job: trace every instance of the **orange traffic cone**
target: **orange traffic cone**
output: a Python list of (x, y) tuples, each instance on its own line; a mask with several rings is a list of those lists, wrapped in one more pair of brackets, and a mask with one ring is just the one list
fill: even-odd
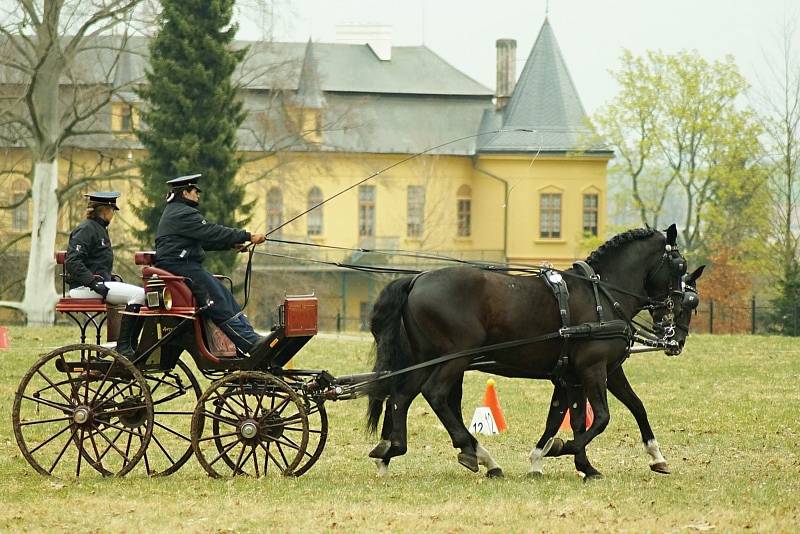
[(487, 380), (487, 385), (484, 397), (483, 405), (490, 408), (498, 430), (502, 432), (508, 428), (501, 408), (499, 403), (499, 399), (495, 387), (495, 380), (491, 378)]
[[(591, 425), (593, 421), (593, 412), (591, 406), (587, 400), (586, 406), (585, 419), (585, 428), (588, 429)], [(571, 431), (570, 412), (571, 411), (567, 410), (564, 418), (559, 429), (559, 430)]]
[(6, 349), (10, 348), (10, 344), (9, 339), (7, 328), (0, 326), (0, 349)]

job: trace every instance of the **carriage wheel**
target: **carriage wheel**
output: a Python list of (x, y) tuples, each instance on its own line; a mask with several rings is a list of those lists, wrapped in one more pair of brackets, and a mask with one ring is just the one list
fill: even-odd
[(328, 430), (328, 420), (326, 410), (324, 406), (324, 401), (319, 401), (310, 397), (305, 397), (305, 404), (307, 415), (309, 422), (309, 437), (308, 444), (299, 465), (293, 470), (292, 475), (298, 477), (306, 473), (317, 461), (320, 457), (324, 449), (327, 440)]
[(12, 412), (14, 434), (22, 454), (34, 469), (43, 475), (74, 479), (94, 471), (104, 476), (122, 476), (130, 471), (143, 456), (148, 445), (153, 428), (153, 405), (149, 390), (141, 373), (127, 360), (109, 349), (97, 345), (79, 344), (60, 348), (40, 358), (24, 376), (16, 392)]
[(290, 475), (302, 460), (308, 443), (309, 429), (303, 400), (284, 382), (267, 373), (251, 371), (233, 373), (213, 383), (202, 395), (195, 408), (192, 420), (192, 444), (198, 460), (209, 475), (215, 478), (232, 475), (249, 475), (257, 477), (273, 474)]
[(187, 364), (179, 359), (173, 370), (163, 371), (145, 371), (143, 375), (149, 387), (154, 407), (154, 423), (150, 447), (145, 452), (142, 463), (148, 475), (152, 477), (167, 476), (177, 471), (188, 461), (192, 454), (191, 433), (191, 424), (193, 411), (202, 392), (199, 383)]

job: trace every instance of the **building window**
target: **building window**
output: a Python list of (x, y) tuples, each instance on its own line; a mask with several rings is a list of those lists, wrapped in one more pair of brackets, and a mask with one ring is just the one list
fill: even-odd
[(118, 134), (123, 135), (132, 133), (138, 125), (138, 112), (134, 105), (124, 102), (114, 102), (111, 107), (112, 113), (111, 123), (112, 131)]
[(457, 237), (471, 237), (471, 188), (467, 185), (462, 185), (457, 192)]
[(370, 185), (359, 187), (359, 237), (371, 237), (375, 235), (375, 187)]
[(123, 105), (120, 110), (121, 118), (120, 126), (120, 130), (124, 132), (133, 132), (133, 118), (132, 107), (128, 105)]
[[(320, 206), (307, 213), (307, 236), (320, 236), (323, 232), (323, 206)], [(307, 209), (311, 209), (324, 201), (321, 189), (315, 186), (310, 189), (307, 199)]]
[(425, 190), (423, 186), (408, 186), (407, 191), (407, 236), (415, 238), (422, 237), (424, 230)]
[(16, 180), (12, 186), (12, 204), (22, 203), (13, 209), (12, 216), (12, 229), (15, 231), (29, 231), (29, 210), (30, 200), (28, 199), (22, 202), (28, 193), (28, 183), (24, 180)]
[(542, 193), (540, 196), (540, 238), (551, 238), (556, 239), (561, 237), (561, 193)]
[(582, 228), (584, 236), (598, 236), (598, 195), (594, 193), (583, 194), (583, 219)]
[[(268, 191), (267, 198), (267, 227), (270, 231), (277, 228), (283, 224), (283, 198), (282, 193), (278, 188), (274, 187)], [(272, 234), (274, 238), (280, 238), (282, 235), (282, 230), (279, 230)]]

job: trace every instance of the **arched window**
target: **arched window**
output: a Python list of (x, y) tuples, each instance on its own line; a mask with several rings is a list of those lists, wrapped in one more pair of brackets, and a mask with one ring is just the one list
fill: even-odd
[[(283, 222), (283, 196), (281, 191), (277, 187), (273, 187), (268, 191), (267, 198), (267, 227), (269, 231), (280, 226)], [(282, 230), (278, 230), (272, 235), (277, 238), (280, 238), (282, 234)]]
[[(307, 236), (319, 236), (323, 234), (323, 206), (320, 206), (307, 213)], [(307, 210), (323, 202), (323, 195), (321, 189), (315, 186), (309, 190), (307, 200)]]
[(471, 186), (464, 184), (457, 191), (457, 237), (471, 237)]
[[(30, 199), (27, 199), (18, 206), (13, 209), (12, 216), (12, 230), (21, 232), (29, 230), (29, 211)], [(16, 204), (21, 201), (27, 195), (29, 188), (28, 181), (21, 179), (17, 179), (12, 186), (12, 203)]]

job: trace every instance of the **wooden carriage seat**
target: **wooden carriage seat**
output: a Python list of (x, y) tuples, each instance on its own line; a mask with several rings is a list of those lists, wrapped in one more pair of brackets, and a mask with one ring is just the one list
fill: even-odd
[(172, 300), (173, 304), (170, 313), (181, 314), (190, 314), (195, 312), (196, 306), (195, 300), (190, 288), (187, 284), (186, 277), (175, 275), (163, 269), (158, 268), (153, 265), (155, 261), (155, 251), (140, 251), (135, 253), (135, 264), (143, 266), (142, 273), (142, 277), (146, 293), (148, 290), (148, 283), (151, 278), (155, 276), (164, 281), (172, 296)]
[(106, 305), (101, 298), (70, 298), (66, 286), (66, 274), (65, 267), (66, 251), (56, 251), (55, 258), (57, 264), (62, 266), (62, 296), (56, 304), (56, 311), (64, 313), (73, 312), (98, 313), (107, 311)]

